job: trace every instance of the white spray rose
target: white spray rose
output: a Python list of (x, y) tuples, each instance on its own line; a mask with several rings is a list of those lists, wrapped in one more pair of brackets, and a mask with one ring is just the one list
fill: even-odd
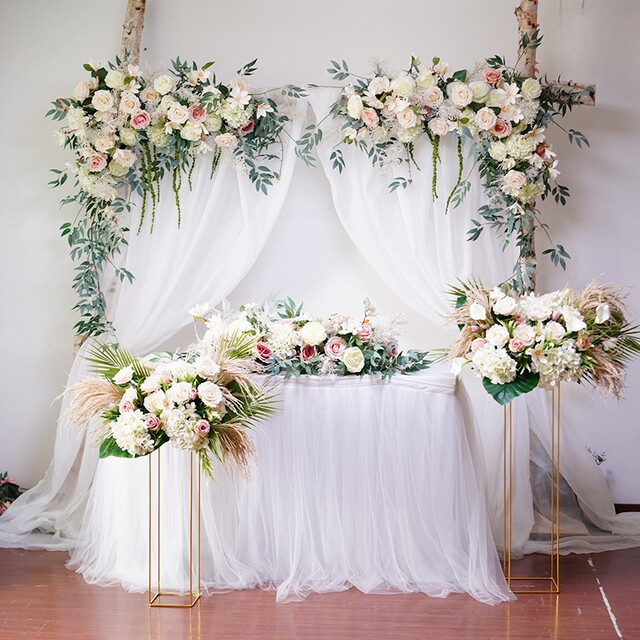
[(128, 127), (124, 128), (120, 132), (120, 141), (125, 145), (130, 146), (134, 146), (138, 141), (138, 133), (133, 129)]
[(392, 81), (390, 87), (395, 94), (404, 98), (409, 97), (415, 88), (415, 83), (413, 78), (406, 74), (401, 74)]
[(342, 359), (348, 372), (353, 373), (358, 373), (363, 369), (365, 361), (363, 352), (357, 347), (349, 347), (344, 351)]
[(416, 84), (418, 88), (424, 90), (434, 86), (437, 82), (437, 78), (430, 69), (425, 69), (420, 72), (416, 78)]

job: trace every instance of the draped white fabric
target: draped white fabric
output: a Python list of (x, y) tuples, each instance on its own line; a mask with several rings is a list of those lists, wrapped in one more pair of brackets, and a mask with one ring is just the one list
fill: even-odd
[[(235, 169), (230, 154), (223, 154), (215, 175), (210, 179), (210, 159), (204, 158), (197, 164), (192, 177), (193, 191), (185, 183), (180, 194), (182, 213), (181, 230), (177, 230), (177, 213), (170, 179), (163, 182), (152, 234), (150, 206), (141, 233), (137, 233), (137, 214), (132, 221), (124, 263), (137, 279), (132, 283), (110, 291), (111, 273), (105, 273), (103, 284), (107, 294), (107, 314), (114, 324), (117, 340), (134, 353), (144, 354), (157, 347), (191, 321), (187, 311), (195, 304), (206, 301), (216, 305), (235, 288), (252, 266), (267, 241), (280, 212), (290, 186), (295, 164), (294, 140), (299, 136), (302, 118), (306, 110), (306, 101), (296, 102), (290, 137), (284, 140), (282, 177), (270, 190), (268, 196), (257, 192), (250, 180)], [(0, 519), (0, 546), (55, 549), (72, 548), (77, 537), (97, 460), (97, 448), (60, 418), (58, 422), (54, 457), (45, 478), (32, 489), (19, 498)], [(72, 367), (68, 381), (68, 386), (87, 374), (82, 348)]]
[[(466, 592), (482, 602), (494, 604), (511, 598), (498, 559), (487, 515), (480, 464), (471, 433), (467, 435), (466, 398), (444, 366), (411, 376), (397, 376), (388, 382), (372, 376), (361, 378), (294, 378), (279, 384), (281, 410), (253, 435), (259, 459), (248, 480), (217, 466), (215, 481), (202, 482), (202, 583), (208, 591), (261, 587), (276, 589), (278, 602), (302, 599), (311, 592), (341, 591), (353, 585), (365, 593), (420, 592), (441, 598), (452, 592)], [(134, 591), (147, 589), (147, 460), (103, 459), (98, 467), (81, 536), (69, 564), (93, 584), (121, 584)], [(168, 446), (161, 449), (162, 482), (161, 581), (163, 589), (188, 589), (188, 501), (189, 455)]]
[[(465, 157), (465, 176), (471, 183), (471, 189), (462, 206), (444, 213), (446, 200), (458, 177), (455, 144), (450, 138), (441, 142), (438, 170), (438, 198), (434, 203), (431, 192), (432, 163), (430, 142), (423, 139), (416, 144), (415, 157), (421, 170), (411, 169), (414, 179), (410, 186), (390, 193), (387, 186), (393, 175), (381, 179), (380, 172), (355, 145), (342, 147), (347, 168), (341, 173), (332, 168), (331, 149), (339, 139), (335, 122), (329, 118), (323, 122), (324, 137), (317, 153), (330, 185), (337, 214), (353, 241), (382, 279), (411, 307), (441, 328), (449, 306), (445, 290), (459, 279), (476, 278), (488, 284), (499, 284), (510, 276), (514, 258), (513, 250), (499, 252), (500, 241), (486, 230), (477, 242), (466, 242), (466, 231), (470, 228), (484, 197), (478, 172), (470, 169), (473, 161)], [(602, 476), (577, 436), (569, 418), (563, 419), (561, 468), (565, 483), (561, 550), (566, 553), (620, 548), (640, 545), (640, 517), (637, 513), (616, 515), (611, 495)], [(548, 542), (544, 540), (547, 486), (549, 463), (549, 402), (545, 392), (536, 392), (516, 400), (514, 446), (515, 473), (513, 491), (513, 553), (549, 550)], [(496, 541), (502, 541), (502, 411), (489, 396), (482, 393), (473, 393), (475, 418), (479, 426), (485, 459), (488, 502)], [(319, 88), (311, 90), (310, 101), (318, 122), (322, 121), (339, 95), (339, 90)], [(406, 163), (401, 170), (407, 175)]]

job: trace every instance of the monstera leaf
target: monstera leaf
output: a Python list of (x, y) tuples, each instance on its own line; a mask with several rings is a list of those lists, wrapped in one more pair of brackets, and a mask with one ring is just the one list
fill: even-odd
[(525, 394), (536, 388), (539, 382), (539, 374), (531, 372), (526, 372), (518, 375), (512, 382), (501, 384), (493, 384), (487, 378), (483, 378), (482, 382), (485, 389), (499, 404), (506, 405), (518, 396)]

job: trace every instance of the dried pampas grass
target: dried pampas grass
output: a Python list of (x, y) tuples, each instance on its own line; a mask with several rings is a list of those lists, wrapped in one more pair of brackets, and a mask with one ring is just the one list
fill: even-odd
[(73, 426), (85, 429), (92, 418), (106, 409), (118, 405), (123, 395), (123, 391), (105, 378), (92, 377), (81, 380), (66, 388), (62, 396), (71, 396), (70, 401), (63, 415), (63, 419)]

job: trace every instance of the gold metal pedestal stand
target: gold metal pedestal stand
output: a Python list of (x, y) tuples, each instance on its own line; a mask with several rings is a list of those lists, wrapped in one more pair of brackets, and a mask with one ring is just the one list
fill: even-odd
[[(200, 598), (201, 594), (200, 586), (201, 548), (201, 469), (199, 461), (196, 461), (197, 489), (197, 519), (195, 525), (197, 536), (197, 590), (194, 592), (194, 503), (194, 458), (197, 454), (192, 452), (190, 456), (189, 475), (189, 592), (184, 594), (165, 592), (161, 591), (161, 482), (160, 448), (149, 455), (148, 478), (148, 607), (187, 608), (192, 608)], [(156, 527), (157, 555), (156, 559), (157, 565), (157, 580), (155, 594), (152, 589), (153, 562), (152, 557), (153, 526), (152, 509), (152, 476), (153, 456), (157, 459), (157, 514)], [(188, 598), (186, 602), (163, 603), (161, 597)]]
[[(551, 453), (550, 522), (550, 558), (549, 575), (541, 576), (512, 576), (512, 514), (513, 450), (513, 408), (512, 403), (504, 405), (503, 420), (503, 569), (508, 584), (514, 594), (556, 594), (560, 592), (560, 553), (559, 544), (560, 528), (559, 524), (560, 486), (560, 385), (551, 391), (551, 424), (550, 443)], [(514, 588), (515, 583), (518, 587)]]

